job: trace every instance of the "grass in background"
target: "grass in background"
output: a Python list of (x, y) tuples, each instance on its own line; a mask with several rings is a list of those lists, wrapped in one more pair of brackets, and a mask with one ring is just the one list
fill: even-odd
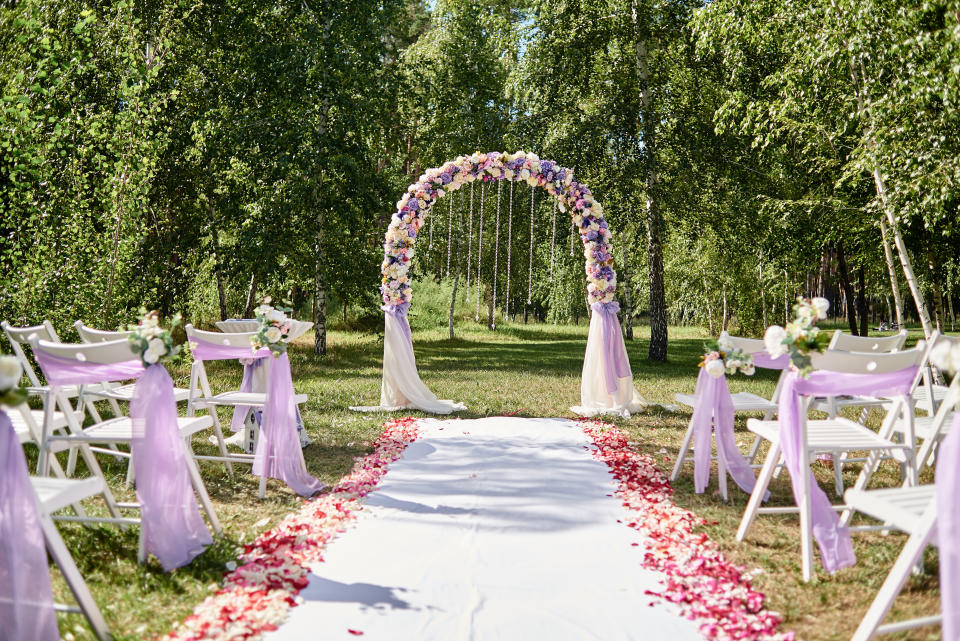
[[(301, 500), (279, 482), (270, 481), (266, 500), (257, 500), (257, 483), (245, 466), (236, 466), (237, 476), (231, 480), (220, 465), (203, 462), (201, 470), (226, 534), (191, 565), (165, 575), (153, 559), (143, 568), (136, 564), (136, 531), (62, 524), (62, 532), (117, 639), (141, 639), (166, 632), (219, 584), (226, 563), (236, 558), (239, 547), (301, 504)], [(587, 327), (507, 324), (492, 332), (470, 320), (457, 325), (455, 340), (448, 340), (446, 328), (414, 330), (414, 345), (423, 381), (440, 397), (466, 402), (468, 409), (457, 416), (471, 418), (508, 413), (524, 416), (573, 416), (568, 408), (579, 401), (579, 386)], [(675, 485), (677, 502), (708, 520), (705, 531), (735, 563), (762, 570), (754, 585), (768, 596), (768, 607), (785, 615), (784, 629), (796, 630), (799, 637), (811, 640), (848, 640), (906, 540), (902, 535), (856, 534), (854, 539), (859, 564), (830, 578), (820, 571), (811, 585), (801, 582), (798, 518), (791, 516), (763, 516), (755, 523), (747, 542), (739, 543), (733, 538), (748, 497), (731, 485), (730, 504), (714, 494), (715, 482), (703, 496), (693, 493), (691, 464)], [(297, 391), (310, 395), (302, 417), (315, 443), (303, 451), (310, 471), (331, 485), (351, 468), (354, 457), (367, 453), (388, 414), (358, 414), (346, 408), (351, 405), (375, 405), (380, 397), (382, 334), (335, 331), (329, 337), (329, 357), (320, 360), (311, 354), (312, 337), (304, 337), (290, 351)], [(649, 401), (671, 403), (676, 392), (693, 392), (705, 331), (698, 328), (671, 328), (668, 363), (647, 362), (648, 334), (641, 326), (634, 341), (627, 343), (637, 388)], [(654, 457), (668, 475), (690, 417), (654, 409), (629, 419), (613, 419), (641, 451)], [(936, 552), (930, 552), (922, 575), (913, 577), (894, 614), (899, 617), (936, 611), (938, 604)], [(771, 395), (777, 374), (760, 370), (756, 376), (731, 378), (731, 389)], [(207, 366), (215, 390), (239, 386), (240, 368), (234, 362), (220, 362)], [(101, 462), (120, 501), (133, 497), (131, 491), (122, 489), (124, 467), (103, 456)], [(92, 638), (81, 616), (60, 614), (62, 632), (82, 639)], [(772, 504), (792, 503), (787, 474), (774, 482)], [(926, 628), (889, 639), (939, 639), (939, 629)], [(888, 464), (874, 483), (894, 486), (899, 480), (898, 472)], [(816, 471), (826, 491), (833, 491), (832, 471), (820, 465)], [(738, 419), (738, 441), (745, 452), (752, 439)], [(202, 434), (194, 440), (197, 452), (214, 452)], [(188, 370), (183, 366), (173, 372), (178, 385), (186, 386)], [(59, 598), (69, 598), (64, 583), (58, 578), (53, 582)], [(858, 467), (848, 466), (845, 480), (852, 485)]]

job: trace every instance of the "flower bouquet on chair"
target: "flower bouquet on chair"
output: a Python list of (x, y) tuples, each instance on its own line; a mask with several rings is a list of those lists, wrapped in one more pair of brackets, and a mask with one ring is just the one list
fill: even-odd
[(771, 357), (776, 358), (784, 354), (789, 354), (792, 367), (805, 379), (813, 371), (811, 354), (824, 352), (831, 341), (829, 334), (820, 330), (816, 325), (817, 321), (826, 319), (830, 302), (823, 298), (807, 298), (799, 297), (793, 308), (794, 318), (785, 328), (777, 325), (770, 326), (766, 331), (764, 338), (765, 348)]
[(258, 322), (258, 329), (256, 334), (251, 337), (251, 345), (254, 352), (266, 347), (276, 356), (286, 353), (291, 325), (290, 319), (287, 315), (293, 309), (285, 307), (277, 307), (270, 305), (272, 297), (263, 297), (261, 305), (255, 309), (255, 316)]
[(718, 339), (708, 341), (704, 344), (705, 352), (698, 366), (705, 369), (706, 373), (715, 378), (719, 378), (725, 374), (732, 375), (739, 372), (751, 377), (755, 372), (755, 368), (751, 355), (735, 347), (731, 341), (727, 332), (722, 332)]
[(140, 358), (145, 368), (158, 363), (165, 363), (174, 359), (179, 353), (182, 347), (181, 345), (174, 345), (171, 330), (181, 322), (181, 317), (178, 313), (171, 320), (169, 329), (161, 328), (159, 322), (159, 314), (156, 310), (148, 312), (141, 308), (141, 318), (138, 324), (128, 324), (128, 330), (132, 332), (128, 339), (132, 349)]

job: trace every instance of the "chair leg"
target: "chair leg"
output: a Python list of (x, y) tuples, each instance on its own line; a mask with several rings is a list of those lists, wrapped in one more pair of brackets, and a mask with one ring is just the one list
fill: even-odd
[(719, 455), (719, 447), (718, 449), (717, 455), (718, 473), (718, 483), (722, 499), (725, 503), (729, 500), (728, 493), (728, 481), (727, 476), (728, 476), (726, 467)]
[(902, 551), (850, 641), (869, 641), (874, 635), (889, 611), (916, 563), (922, 558), (923, 553), (933, 534), (934, 528), (928, 521), (923, 529), (909, 537)]
[(844, 492), (843, 469), (843, 464), (847, 456), (846, 452), (842, 453), (838, 452), (832, 452), (831, 455), (833, 463), (833, 468), (835, 484), (835, 491), (838, 497), (842, 497)]
[(691, 422), (688, 426), (685, 436), (677, 457), (672, 473), (670, 477), (670, 481), (673, 482), (678, 478), (682, 467), (685, 461), (693, 436), (693, 426)]
[[(220, 452), (221, 456), (225, 457), (229, 456), (222, 429), (217, 412), (217, 408), (214, 406), (209, 409), (212, 420), (212, 424), (218, 444), (218, 448)], [(230, 479), (234, 480), (234, 473), (232, 465), (229, 461), (224, 462)]]
[(124, 487), (129, 488), (135, 481), (135, 474), (133, 457), (131, 457), (128, 463)]
[(264, 499), (266, 490), (267, 480), (266, 476), (260, 477), (258, 495), (260, 499)]
[(195, 491), (198, 495), (204, 510), (213, 528), (215, 534), (222, 534), (222, 528), (215, 511), (208, 493), (200, 475), (196, 460), (193, 456), (190, 448), (185, 446), (186, 452), (186, 462), (192, 483)]
[(64, 543), (55, 525), (48, 514), (40, 514), (40, 521), (47, 549), (51, 557), (59, 568), (64, 579), (87, 620), (91, 628), (99, 641), (112, 641), (112, 636), (102, 615), (79, 570)]
[(813, 545), (812, 520), (812, 508), (809, 497), (809, 478), (810, 472), (806, 469), (802, 471), (806, 477), (804, 499), (799, 507), (800, 513), (801, 542), (802, 554), (802, 575), (805, 582), (811, 581), (813, 576)]
[(755, 438), (748, 455), (748, 462), (752, 465), (755, 461), (759, 451), (762, 439), (758, 434)]
[(737, 541), (743, 541), (753, 521), (756, 517), (760, 506), (780, 457), (780, 448), (779, 443), (771, 443), (769, 450), (749, 500), (737, 532)]

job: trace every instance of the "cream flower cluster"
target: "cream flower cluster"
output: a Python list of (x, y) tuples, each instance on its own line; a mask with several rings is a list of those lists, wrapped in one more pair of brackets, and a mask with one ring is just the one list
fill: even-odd
[(573, 222), (579, 231), (584, 248), (590, 302), (612, 303), (616, 287), (616, 279), (610, 247), (611, 232), (604, 218), (601, 204), (594, 200), (588, 188), (574, 180), (573, 171), (548, 160), (541, 160), (536, 154), (519, 151), (513, 154), (497, 152), (479, 153), (460, 157), (441, 166), (427, 170), (407, 191), (400, 200), (385, 237), (381, 292), (386, 305), (399, 305), (410, 302), (412, 296), (409, 269), (414, 256), (414, 246), (418, 234), (436, 201), (445, 195), (477, 180), (486, 181), (507, 180), (526, 183), (533, 187), (542, 187), (559, 201), (559, 209), (563, 212), (570, 211)]
[[(142, 316), (137, 325), (129, 325), (128, 329), (131, 333), (128, 338), (131, 348), (140, 358), (145, 367), (170, 360), (176, 356), (181, 349), (181, 345), (174, 345), (171, 331), (160, 326), (159, 312), (141, 310)], [(179, 324), (181, 320), (179, 314), (171, 319), (171, 329)]]

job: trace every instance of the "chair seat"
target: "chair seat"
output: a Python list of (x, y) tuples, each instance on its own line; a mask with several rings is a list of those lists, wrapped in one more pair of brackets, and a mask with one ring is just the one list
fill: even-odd
[(93, 477), (82, 479), (68, 479), (45, 477), (31, 477), (31, 482), (36, 493), (40, 507), (45, 513), (50, 514), (89, 497), (102, 493), (105, 487), (102, 477)]
[[(27, 422), (21, 411), (15, 409), (7, 412), (16, 430), (19, 432), (21, 426), (27, 428)], [(51, 428), (55, 430), (63, 428), (67, 426), (67, 416), (63, 412), (57, 411), (53, 415)], [(29, 411), (34, 423), (38, 428), (42, 429), (44, 422), (44, 410), (31, 409)], [(82, 420), (82, 414), (74, 413), (78, 420)]]
[[(88, 437), (93, 437), (97, 441), (105, 443), (129, 443), (133, 437), (133, 421), (128, 417), (117, 417), (94, 425), (84, 429), (83, 433)], [(212, 418), (208, 416), (197, 416), (193, 417), (177, 417), (178, 425), (181, 436), (185, 438), (212, 426)]]
[[(914, 433), (917, 438), (924, 439), (930, 438), (934, 433), (934, 416), (916, 416), (914, 419)], [(947, 434), (956, 414), (952, 412), (947, 415), (942, 431), (942, 437)], [(906, 424), (901, 418), (895, 426), (895, 430), (901, 433), (905, 432)]]
[(833, 398), (821, 397), (814, 398), (810, 404), (810, 408), (818, 411), (829, 413), (832, 405), (838, 410), (850, 407), (881, 407), (889, 403), (890, 399), (876, 397), (860, 396), (838, 396)]
[[(930, 391), (926, 385), (919, 385), (912, 396), (916, 405), (922, 408), (929, 404)], [(933, 385), (933, 396), (935, 404), (939, 405), (947, 396), (949, 392), (949, 387), (942, 385)]]
[[(734, 407), (734, 412), (758, 412), (777, 411), (778, 406), (769, 400), (752, 393), (744, 392), (739, 392), (731, 395), (733, 399)], [(678, 404), (689, 407), (694, 407), (694, 394), (676, 394), (675, 399)]]
[[(808, 452), (825, 452), (871, 450), (902, 450), (908, 446), (882, 438), (875, 432), (853, 421), (841, 417), (836, 419), (814, 420), (807, 420), (807, 432)], [(773, 443), (779, 443), (779, 421), (751, 419), (746, 422), (748, 430)]]
[[(130, 384), (120, 385), (110, 388), (109, 393), (102, 396), (95, 394), (99, 398), (113, 398), (120, 401), (128, 402), (132, 400), (135, 392), (136, 384), (131, 382)], [(187, 401), (189, 397), (189, 389), (183, 388), (174, 388), (174, 399), (178, 403)], [(98, 391), (102, 390), (102, 386), (96, 386)]]
[[(207, 405), (234, 406), (240, 405), (245, 406), (261, 406), (265, 405), (267, 395), (264, 393), (250, 392), (231, 391), (218, 394), (208, 398), (196, 400), (198, 406)], [(308, 398), (306, 394), (295, 394), (294, 397), (295, 404), (299, 405), (307, 402)]]
[(845, 503), (857, 511), (889, 524), (908, 533), (913, 533), (917, 526), (921, 522), (920, 518), (935, 499), (935, 485), (921, 485), (913, 487), (903, 487), (867, 490), (851, 489), (845, 493)]

